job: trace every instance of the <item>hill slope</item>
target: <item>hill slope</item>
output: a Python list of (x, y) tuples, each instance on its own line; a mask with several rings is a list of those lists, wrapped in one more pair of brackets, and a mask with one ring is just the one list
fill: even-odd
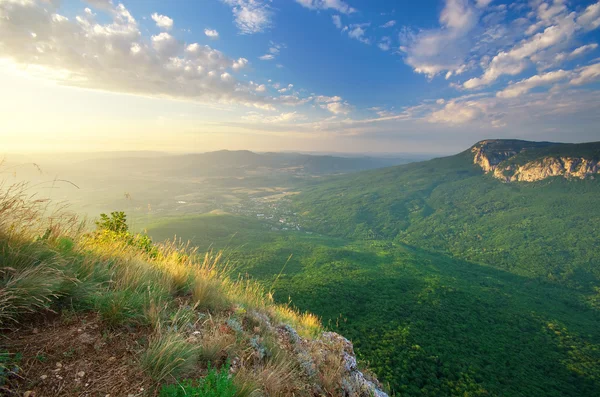
[(0, 394), (14, 396), (57, 396), (93, 395), (178, 397), (183, 396), (245, 397), (254, 396), (311, 396), (315, 395), (371, 397), (387, 397), (376, 380), (359, 370), (351, 342), (335, 333), (324, 332), (317, 317), (308, 313), (301, 314), (286, 305), (276, 305), (266, 290), (251, 280), (230, 276), (219, 255), (199, 255), (192, 249), (171, 244), (155, 245), (145, 235), (129, 233), (124, 213), (102, 216), (94, 232), (81, 235), (77, 219), (58, 212), (44, 218), (47, 208), (41, 200), (28, 201), (24, 193), (14, 186), (0, 191)]
[[(504, 183), (485, 171), (478, 161), (478, 150), (485, 142), (455, 156), (333, 178), (295, 197), (297, 211), (303, 215), (303, 223), (322, 233), (361, 239), (377, 238), (394, 240), (429, 250), (447, 253), (468, 260), (494, 266), (527, 277), (536, 277), (591, 289), (600, 281), (600, 255), (597, 248), (600, 235), (600, 181), (590, 174), (583, 179), (548, 173), (548, 177), (532, 183)], [(494, 141), (496, 145), (495, 159), (487, 162), (493, 167), (516, 163), (543, 163), (547, 158), (578, 157), (590, 161), (596, 161), (599, 144), (565, 145), (544, 143), (540, 144), (509, 141)]]
[(360, 358), (368, 361), (380, 380), (389, 383), (392, 390), (403, 396), (498, 395), (593, 396), (600, 392), (600, 368), (595, 364), (600, 358), (600, 312), (597, 305), (599, 296), (519, 276), (503, 271), (401, 244), (384, 241), (357, 241), (301, 232), (274, 232), (259, 220), (230, 215), (204, 215), (167, 219), (149, 226), (148, 233), (157, 239), (170, 238), (175, 233), (199, 246), (199, 250), (225, 249), (227, 259), (242, 274), (248, 274), (274, 292), (274, 300), (283, 303), (291, 302), (300, 309), (317, 313), (328, 327), (352, 338)]

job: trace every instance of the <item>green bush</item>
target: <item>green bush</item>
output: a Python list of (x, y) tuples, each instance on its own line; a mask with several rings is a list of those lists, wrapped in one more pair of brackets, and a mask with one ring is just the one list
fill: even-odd
[(203, 397), (234, 397), (238, 395), (232, 379), (229, 375), (228, 365), (219, 371), (209, 367), (209, 371), (206, 377), (197, 381), (187, 380), (177, 384), (166, 385), (162, 387), (159, 396), (164, 397), (202, 396)]

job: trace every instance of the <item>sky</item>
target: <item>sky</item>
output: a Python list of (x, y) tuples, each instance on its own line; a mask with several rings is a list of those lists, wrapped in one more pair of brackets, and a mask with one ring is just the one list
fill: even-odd
[(177, 152), (202, 152), (215, 150), (296, 151), (371, 153), (384, 152), (452, 153), (462, 150), (481, 139), (500, 138), (575, 142), (600, 141), (600, 1), (534, 0), (419, 0), (97, 0), (0, 0), (0, 135), (3, 152), (149, 150)]

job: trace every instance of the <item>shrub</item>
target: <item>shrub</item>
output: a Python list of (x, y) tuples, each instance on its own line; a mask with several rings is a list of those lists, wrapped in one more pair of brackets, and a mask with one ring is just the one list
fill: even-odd
[(195, 381), (188, 380), (178, 384), (167, 385), (162, 388), (159, 395), (161, 397), (180, 397), (187, 396), (210, 397), (234, 397), (239, 396), (232, 379), (229, 375), (228, 365), (219, 371), (209, 367), (209, 371), (205, 378)]

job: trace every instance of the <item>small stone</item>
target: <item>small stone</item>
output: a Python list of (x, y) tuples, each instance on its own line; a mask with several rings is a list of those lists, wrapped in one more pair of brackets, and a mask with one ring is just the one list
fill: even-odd
[(89, 385), (89, 383), (87, 383), (86, 382), (85, 387), (88, 387)]
[(33, 391), (26, 391), (23, 395), (23, 397), (33, 397), (35, 396), (35, 392)]
[(45, 375), (41, 375), (40, 379), (43, 380), (47, 379), (48, 376), (44, 374)]
[(56, 365), (57, 368), (62, 368), (62, 364), (59, 362), (57, 362)]
[(83, 371), (79, 371), (77, 374), (78, 377), (83, 377), (85, 376), (85, 372)]

